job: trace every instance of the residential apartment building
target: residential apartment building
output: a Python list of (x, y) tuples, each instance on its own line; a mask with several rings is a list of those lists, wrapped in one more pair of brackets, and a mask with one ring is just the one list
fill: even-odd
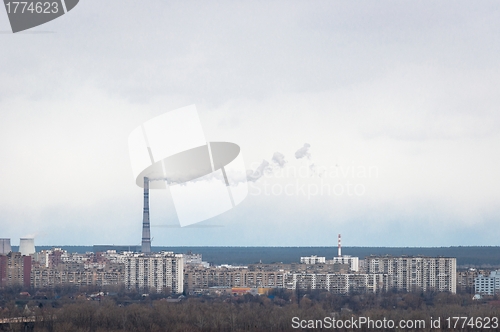
[(319, 274), (297, 273), (289, 273), (285, 275), (285, 287), (288, 289), (297, 289), (310, 290), (319, 289), (326, 290), (333, 293), (338, 294), (367, 293), (374, 293), (388, 290), (387, 285), (387, 275), (381, 274)]
[(125, 253), (125, 288), (130, 289), (145, 290), (149, 291), (156, 290), (158, 293), (166, 291), (170, 291), (174, 293), (182, 293), (184, 289), (184, 275), (183, 271), (184, 267), (183, 255), (169, 252), (147, 254), (143, 253)]
[(186, 266), (184, 273), (184, 285), (186, 289), (191, 291), (213, 287), (249, 287), (254, 288), (261, 287), (284, 288), (283, 279), (284, 271), (279, 271), (251, 270), (247, 267), (212, 267), (206, 268), (199, 266)]
[(31, 284), (33, 288), (52, 288), (59, 285), (73, 286), (77, 287), (88, 286), (98, 286), (100, 287), (116, 285), (120, 285), (124, 283), (124, 268), (123, 264), (109, 264), (105, 267), (100, 269), (96, 268), (85, 268), (84, 264), (80, 263), (62, 263), (55, 267), (46, 267), (42, 265), (34, 267), (31, 274)]
[(322, 263), (326, 263), (326, 258), (324, 257), (320, 257), (313, 255), (314, 256), (301, 257), (300, 259), (300, 263), (303, 264), (313, 264)]
[(365, 258), (367, 274), (388, 274), (387, 284), (389, 289), (394, 289), (407, 292), (435, 290), (436, 291), (444, 291), (456, 293), (456, 284), (457, 280), (456, 269), (456, 258), (435, 257), (407, 256), (396, 257), (392, 256), (372, 256)]
[(32, 262), (32, 256), (24, 256), (17, 252), (11, 252), (6, 255), (0, 255), (0, 288), (5, 287), (17, 286), (19, 285), (28, 288), (30, 287)]
[(457, 272), (457, 292), (466, 293), (471, 293), (474, 291), (475, 283), (475, 279), (482, 273), (476, 269), (469, 269), (465, 271), (461, 271)]
[(321, 289), (341, 294), (387, 291), (387, 275), (379, 274), (358, 274), (336, 273), (313, 273), (305, 271), (299, 272), (292, 272), (288, 270), (279, 269), (273, 270), (268, 265), (266, 269), (259, 269), (254, 266), (250, 267), (229, 268), (225, 267), (214, 267), (206, 268), (190, 266), (186, 266), (184, 279), (185, 281), (185, 288), (187, 291), (194, 292), (215, 287), (236, 287), (259, 288), (284, 288), (294, 290), (298, 288), (305, 290)]
[(494, 295), (500, 293), (500, 270), (492, 271), (489, 276), (485, 276), (481, 274), (476, 278), (474, 282), (475, 290), (476, 294), (490, 295)]
[(359, 265), (359, 259), (358, 257), (354, 257), (347, 255), (342, 255), (344, 256), (333, 257), (333, 259), (328, 263), (335, 264), (345, 264), (349, 266), (349, 270), (352, 272), (358, 272), (360, 268)]

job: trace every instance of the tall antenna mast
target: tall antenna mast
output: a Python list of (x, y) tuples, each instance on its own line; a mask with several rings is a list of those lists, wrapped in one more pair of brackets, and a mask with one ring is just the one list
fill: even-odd
[(342, 257), (341, 252), (341, 234), (338, 234), (338, 257)]
[(150, 253), (151, 251), (150, 225), (149, 210), (149, 178), (144, 177), (144, 202), (143, 217), (142, 240), (142, 244), (141, 249), (142, 253)]

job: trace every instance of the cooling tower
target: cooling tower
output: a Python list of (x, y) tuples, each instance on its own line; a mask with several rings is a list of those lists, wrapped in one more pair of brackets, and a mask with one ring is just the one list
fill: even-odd
[(0, 254), (7, 255), (10, 251), (11, 253), (11, 248), (10, 239), (8, 239), (2, 238), (4, 239), (0, 239)]
[(29, 254), (34, 254), (35, 252), (34, 238), (21, 238), (20, 241), (19, 252), (20, 250), (21, 255), (26, 256), (31, 255)]

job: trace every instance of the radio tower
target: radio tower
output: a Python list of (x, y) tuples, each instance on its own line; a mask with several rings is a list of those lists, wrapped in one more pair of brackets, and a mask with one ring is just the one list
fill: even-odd
[(338, 257), (342, 257), (341, 252), (341, 234), (338, 234)]
[(141, 249), (142, 253), (151, 253), (150, 225), (149, 210), (149, 178), (144, 177), (144, 200), (143, 219), (142, 240), (142, 244)]

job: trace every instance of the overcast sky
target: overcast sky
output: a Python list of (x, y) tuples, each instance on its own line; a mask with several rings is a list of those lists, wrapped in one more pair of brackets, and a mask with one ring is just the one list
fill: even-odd
[[(14, 246), (22, 236), (36, 236), (37, 245), (140, 244), (142, 217), (142, 189), (135, 185), (128, 153), (128, 133), (154, 116), (195, 103), (208, 141), (232, 141), (240, 146), (247, 169), (254, 170), (266, 159), (273, 170), (250, 185), (250, 195), (234, 209), (195, 226), (180, 229), (169, 190), (151, 192), (152, 245), (336, 246), (336, 235), (341, 232), (345, 246), (414, 246), (499, 245), (500, 153), (500, 63), (500, 4), (495, 1), (245, 1), (168, 1), (82, 0), (69, 14), (23, 33), (11, 34), (6, 12), (0, 8), (0, 203), (0, 237), (11, 238)], [(275, 151), (285, 155), (283, 169), (271, 161)], [(309, 156), (297, 159), (294, 154), (307, 143)]]

